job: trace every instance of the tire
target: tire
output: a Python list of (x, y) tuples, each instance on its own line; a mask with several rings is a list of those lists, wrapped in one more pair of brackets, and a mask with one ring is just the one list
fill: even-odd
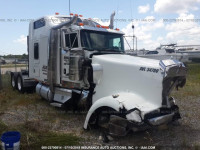
[(99, 110), (98, 115), (97, 121), (96, 123), (99, 128), (100, 128), (100, 133), (101, 131), (102, 137), (104, 139), (102, 139), (104, 143), (108, 143), (110, 141), (108, 137), (108, 136), (112, 137), (109, 135), (109, 126), (110, 116), (113, 114), (109, 112), (115, 111), (112, 109), (105, 109), (100, 111)]
[(100, 113), (99, 111), (97, 122), (98, 126), (102, 128), (108, 128), (108, 123), (110, 119), (110, 114), (108, 113), (104, 113), (101, 111)]
[(19, 75), (17, 78), (17, 88), (20, 93), (24, 93), (23, 81), (21, 76)]
[(11, 85), (13, 89), (17, 89), (17, 85), (15, 75), (13, 73), (11, 76)]

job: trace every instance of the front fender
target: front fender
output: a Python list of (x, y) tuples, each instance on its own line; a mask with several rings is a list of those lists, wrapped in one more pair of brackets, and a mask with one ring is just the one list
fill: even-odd
[[(119, 110), (124, 108), (128, 111), (135, 110), (135, 108), (139, 110), (141, 112), (141, 116), (143, 119), (145, 114), (150, 112), (156, 110), (161, 107), (161, 102), (160, 100), (160, 104), (156, 105), (152, 102), (148, 100), (147, 100), (140, 96), (131, 92), (129, 93), (119, 93), (116, 97), (114, 96), (108, 96), (100, 99), (94, 102), (94, 103), (89, 110), (85, 120), (84, 127), (86, 130), (88, 125), (88, 124), (93, 113), (98, 109), (102, 107), (108, 107), (113, 109), (119, 112)], [(133, 113), (127, 114), (126, 117), (129, 120), (136, 121), (140, 122), (138, 120), (139, 116), (135, 112)]]
[(93, 113), (98, 109), (102, 107), (108, 107), (113, 109), (117, 111), (120, 111), (118, 110), (124, 106), (116, 99), (111, 96), (107, 96), (107, 97), (102, 98), (96, 101), (95, 102), (91, 107), (88, 112), (86, 117), (84, 125), (84, 129), (87, 129), (89, 121)]

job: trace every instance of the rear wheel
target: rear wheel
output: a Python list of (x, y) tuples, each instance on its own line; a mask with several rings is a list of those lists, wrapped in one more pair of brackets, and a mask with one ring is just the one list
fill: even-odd
[(11, 85), (13, 89), (16, 89), (16, 82), (14, 74), (12, 74), (11, 77)]
[(23, 93), (24, 91), (24, 90), (23, 84), (21, 76), (18, 76), (17, 81), (17, 88), (19, 92)]

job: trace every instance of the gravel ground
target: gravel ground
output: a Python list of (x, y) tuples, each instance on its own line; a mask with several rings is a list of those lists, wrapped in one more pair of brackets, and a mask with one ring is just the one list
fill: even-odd
[(88, 131), (83, 129), (83, 126), (85, 118), (85, 114), (78, 114), (68, 113), (61, 110), (58, 110), (48, 105), (48, 103), (31, 104), (27, 106), (18, 106), (11, 109), (0, 115), (0, 119), (9, 126), (17, 125), (27, 123), (31, 128), (35, 128), (38, 130), (42, 130), (46, 129), (62, 133), (72, 133), (82, 138), (82, 144), (88, 146), (95, 145), (99, 146), (104, 145), (117, 146), (133, 145), (137, 146), (141, 145), (156, 146), (160, 146), (163, 148), (174, 148), (172, 147), (186, 148), (187, 150), (187, 146), (192, 147), (199, 148), (200, 144), (200, 108), (199, 110), (200, 102), (200, 97), (188, 97), (181, 100), (177, 101), (178, 106), (179, 106), (182, 119), (174, 123), (167, 126), (163, 126), (145, 131), (134, 133), (129, 133), (127, 136), (119, 138), (115, 138), (108, 143), (103, 143), (101, 133), (98, 129), (93, 129)]

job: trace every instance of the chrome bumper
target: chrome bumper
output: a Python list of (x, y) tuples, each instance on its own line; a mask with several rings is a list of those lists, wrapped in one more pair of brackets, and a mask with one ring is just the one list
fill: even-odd
[(148, 121), (151, 125), (156, 126), (163, 124), (166, 124), (172, 121), (173, 119), (174, 113), (170, 114), (169, 114), (162, 116), (157, 117), (150, 119), (148, 119)]
[(130, 121), (122, 117), (116, 116), (117, 115), (113, 115), (110, 117), (109, 128), (109, 134), (115, 136), (125, 136), (130, 130), (135, 131), (139, 131), (147, 129), (152, 127), (153, 126), (158, 126), (163, 124), (167, 124), (181, 118), (178, 110), (178, 106), (174, 105), (173, 107), (168, 110), (171, 112), (163, 114), (161, 113), (154, 114), (156, 113), (151, 114), (152, 112), (148, 114), (147, 115), (144, 120), (140, 123), (135, 123), (137, 122)]

